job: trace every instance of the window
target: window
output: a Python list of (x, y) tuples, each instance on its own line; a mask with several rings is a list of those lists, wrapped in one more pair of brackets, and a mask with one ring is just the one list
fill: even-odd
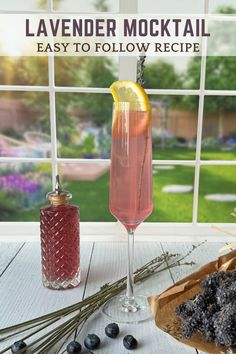
[[(38, 208), (44, 201), (45, 192), (51, 189), (51, 176), (55, 177), (58, 171), (62, 176), (66, 188), (70, 190), (74, 197), (74, 202), (80, 204), (82, 221), (114, 221), (108, 210), (110, 130), (112, 100), (108, 88), (113, 81), (119, 78), (135, 79), (134, 59), (127, 58), (113, 59), (105, 57), (37, 57), (15, 57), (1, 57), (0, 68), (0, 221), (38, 221)], [(236, 57), (210, 57), (205, 56), (188, 58), (147, 58), (145, 73), (145, 88), (150, 96), (153, 112), (153, 172), (155, 208), (148, 221), (153, 222), (174, 222), (194, 224), (209, 222), (235, 222), (230, 213), (235, 207), (236, 184), (234, 176), (236, 175), (236, 82), (231, 75), (236, 69)], [(88, 12), (155, 13), (202, 13), (207, 12), (229, 14), (235, 13), (234, 0), (219, 0), (216, 6), (207, 0), (193, 1), (186, 0), (181, 2), (181, 9), (172, 6), (176, 1), (133, 0), (128, 2), (123, 0), (117, 1), (111, 0), (84, 2), (72, 0), (28, 0), (22, 3), (15, 0), (0, 3), (0, 12), (35, 11)], [(204, 39), (204, 53), (207, 54), (207, 39)]]

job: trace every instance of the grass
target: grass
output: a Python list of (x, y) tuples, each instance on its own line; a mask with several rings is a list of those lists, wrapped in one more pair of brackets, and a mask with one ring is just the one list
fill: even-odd
[[(171, 194), (162, 192), (163, 186), (174, 184), (194, 185), (194, 168), (190, 166), (177, 166), (172, 170), (159, 170), (154, 166), (153, 184), (154, 206), (155, 206), (152, 214), (147, 221), (171, 222), (191, 222), (192, 218), (193, 193), (185, 194)], [(198, 222), (235, 222), (235, 218), (230, 215), (233, 210), (236, 206), (236, 203), (228, 202), (223, 203), (207, 201), (203, 198), (206, 194), (225, 193), (236, 194), (236, 166), (205, 166), (201, 168), (199, 198), (199, 203)], [(68, 181), (66, 187), (73, 195), (73, 203), (80, 205), (81, 217), (81, 221), (114, 221), (114, 219), (110, 214), (108, 207), (109, 201), (109, 174), (107, 173), (95, 181)], [(180, 149), (160, 151), (156, 149), (153, 154), (153, 158), (158, 159), (181, 159), (185, 160), (194, 159), (194, 150)], [(36, 207), (29, 211), (23, 211), (4, 217), (4, 221), (33, 221), (39, 219), (39, 209)], [(202, 153), (202, 159), (209, 160), (231, 160), (236, 158), (235, 152), (225, 152), (208, 149)]]
[[(154, 149), (153, 152), (153, 159), (164, 160), (194, 160), (195, 158), (195, 149), (191, 148), (185, 149), (187, 148), (176, 148), (172, 149), (167, 149), (163, 150), (159, 149)], [(236, 150), (228, 151), (222, 151), (219, 149), (211, 148), (207, 148), (209, 149), (203, 149), (201, 155), (201, 159), (204, 160), (235, 160), (236, 158)]]

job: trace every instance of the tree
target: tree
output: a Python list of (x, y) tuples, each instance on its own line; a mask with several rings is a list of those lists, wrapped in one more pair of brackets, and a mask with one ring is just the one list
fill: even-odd
[(107, 5), (107, 1), (105, 0), (97, 0), (94, 2), (94, 6), (95, 10), (102, 12), (108, 12), (109, 10), (109, 6)]
[[(115, 72), (114, 64), (110, 58), (104, 57), (86, 57), (83, 62), (81, 71), (80, 75), (79, 84), (83, 86), (94, 87), (109, 87), (113, 81), (117, 79)], [(87, 112), (87, 114), (90, 114), (90, 118), (98, 127), (108, 122), (111, 118), (112, 104), (112, 100), (111, 95), (101, 94), (82, 94), (75, 104), (80, 109)]]
[[(107, 0), (97, 0), (95, 1), (94, 1), (93, 5), (95, 9), (96, 10), (102, 12), (107, 12), (109, 11), (109, 7), (107, 3)], [(45, 9), (47, 6), (47, 0), (38, 0), (39, 7), (43, 9)], [(60, 4), (62, 0), (53, 0), (54, 9), (58, 9)]]
[[(157, 60), (148, 64), (147, 64), (144, 70), (144, 88), (165, 89), (179, 89), (182, 87), (182, 83), (180, 75), (176, 72), (175, 68), (172, 64), (162, 60)], [(170, 107), (181, 108), (182, 98), (175, 96), (166, 96), (156, 97), (155, 95), (155, 101), (152, 103), (158, 104), (158, 109), (161, 113), (161, 120), (160, 124), (161, 134), (161, 147), (165, 149), (165, 140), (166, 142), (165, 134), (167, 130), (168, 122), (168, 108)]]
[(150, 88), (156, 88), (163, 89), (170, 88), (168, 89), (180, 88), (182, 85), (180, 77), (171, 63), (166, 62), (162, 60), (157, 60), (147, 65), (144, 71), (145, 87)]
[[(63, 86), (69, 86), (108, 87), (116, 78), (115, 68), (111, 59), (104, 57), (55, 57), (56, 85)], [(56, 95), (57, 121), (57, 125), (59, 138), (63, 141), (70, 139), (76, 128), (77, 115), (73, 115), (73, 112), (83, 111), (83, 113), (88, 114), (90, 119), (97, 125), (101, 125), (107, 122), (108, 116), (111, 117), (112, 102), (107, 95), (93, 94), (69, 94), (59, 93)], [(6, 75), (3, 67), (8, 68), (8, 72), (14, 74), (14, 84), (29, 85), (35, 85), (35, 81), (39, 85), (47, 85), (47, 79), (45, 83), (47, 69), (44, 68), (46, 57), (32, 58), (23, 57), (12, 61), (7, 58), (5, 63), (0, 66), (0, 81), (2, 76), (6, 83)], [(27, 96), (27, 104), (32, 106), (32, 108), (41, 110), (40, 123), (45, 132), (49, 130), (49, 120), (48, 116), (49, 104), (47, 94), (30, 92)], [(106, 12), (110, 9), (106, 0), (96, 0), (92, 3), (96, 11)], [(47, 7), (47, 0), (38, 0), (38, 3), (41, 8)], [(62, 0), (53, 0), (54, 8), (57, 10)], [(1, 67), (3, 70), (1, 74)]]
[[(90, 94), (56, 93), (57, 128), (58, 136), (60, 141), (66, 143), (70, 140), (76, 130), (76, 124), (82, 115), (89, 118), (89, 120), (100, 126), (107, 122), (111, 119), (112, 101), (110, 95), (104, 94)], [(56, 86), (69, 86), (74, 87), (78, 86), (99, 87), (108, 87), (116, 78), (115, 68), (111, 59), (104, 57), (55, 57)], [(7, 58), (3, 57), (0, 67), (0, 82), (7, 84), (24, 85), (32, 85), (44, 86), (48, 84), (47, 69), (47, 57), (33, 57)], [(49, 114), (49, 105), (48, 94), (44, 92), (28, 92), (23, 95), (25, 103), (37, 112), (41, 112), (35, 127), (40, 126), (43, 131), (49, 133), (50, 129)], [(14, 98), (19, 98), (18, 92), (11, 92), (9, 97)]]
[[(144, 70), (144, 78), (145, 82), (144, 86), (145, 88), (164, 89), (182, 89), (182, 81), (181, 76), (177, 73), (173, 64), (166, 62), (162, 60), (157, 60), (153, 62), (148, 64), (147, 64)], [(182, 108), (182, 99), (177, 96), (172, 96), (168, 97), (169, 105), (177, 108)], [(162, 96), (163, 100), (167, 98), (166, 96)]]
[(11, 57), (1, 56), (0, 65), (0, 84), (3, 85), (11, 85), (13, 80), (14, 74), (14, 62)]
[(234, 14), (236, 13), (236, 9), (231, 6), (228, 6), (227, 5), (223, 6), (218, 7), (217, 11), (216, 9), (216, 13), (225, 14)]
[[(209, 56), (207, 57), (206, 74), (206, 81), (205, 85), (206, 89), (223, 90), (236, 90), (236, 79), (235, 75), (231, 75), (236, 71), (236, 57)], [(234, 97), (228, 96), (214, 96), (213, 100), (206, 100), (205, 110), (209, 112), (217, 112), (220, 108), (224, 111), (232, 111), (236, 109), (236, 101)], [(201, 63), (198, 57), (194, 57), (190, 62), (186, 74), (187, 78), (187, 84), (189, 88), (194, 89), (199, 89), (200, 81), (199, 75), (201, 66)], [(193, 109), (192, 103), (198, 102), (198, 98), (194, 96), (188, 96), (186, 101), (188, 108)]]
[[(62, 86), (99, 87), (109, 87), (112, 82), (117, 78), (114, 64), (110, 58), (104, 57), (58, 57), (55, 61), (56, 72), (60, 73), (56, 82), (57, 85)], [(87, 116), (95, 125), (100, 126), (108, 122), (108, 116), (111, 120), (112, 101), (110, 95), (102, 94), (88, 94), (83, 93), (79, 94), (57, 94), (57, 102), (59, 106), (63, 97), (67, 97), (67, 101), (63, 101), (60, 113), (61, 114), (60, 123), (62, 120), (63, 115), (62, 109), (66, 110), (65, 119), (70, 115), (74, 121), (74, 125), (80, 114)]]
[[(47, 6), (47, 0), (38, 0), (39, 7), (43, 9), (45, 9)], [(53, 3), (54, 9), (58, 9), (58, 8), (60, 4), (61, 0), (53, 0)]]

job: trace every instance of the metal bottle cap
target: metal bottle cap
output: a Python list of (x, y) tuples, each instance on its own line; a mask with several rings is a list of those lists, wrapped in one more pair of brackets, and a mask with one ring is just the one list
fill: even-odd
[(63, 190), (62, 186), (60, 182), (60, 178), (58, 174), (56, 177), (56, 182), (54, 191), (49, 192), (47, 195), (47, 197), (50, 201), (52, 205), (60, 205), (68, 203), (68, 200), (72, 198), (72, 194), (70, 192)]

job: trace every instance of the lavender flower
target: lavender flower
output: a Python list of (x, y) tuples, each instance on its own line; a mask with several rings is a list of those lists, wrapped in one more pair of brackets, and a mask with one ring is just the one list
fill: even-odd
[(38, 182), (33, 181), (22, 175), (16, 174), (11, 174), (4, 176), (0, 176), (0, 188), (5, 191), (16, 192), (24, 193), (29, 194), (34, 193), (40, 191), (42, 187), (41, 186)]

